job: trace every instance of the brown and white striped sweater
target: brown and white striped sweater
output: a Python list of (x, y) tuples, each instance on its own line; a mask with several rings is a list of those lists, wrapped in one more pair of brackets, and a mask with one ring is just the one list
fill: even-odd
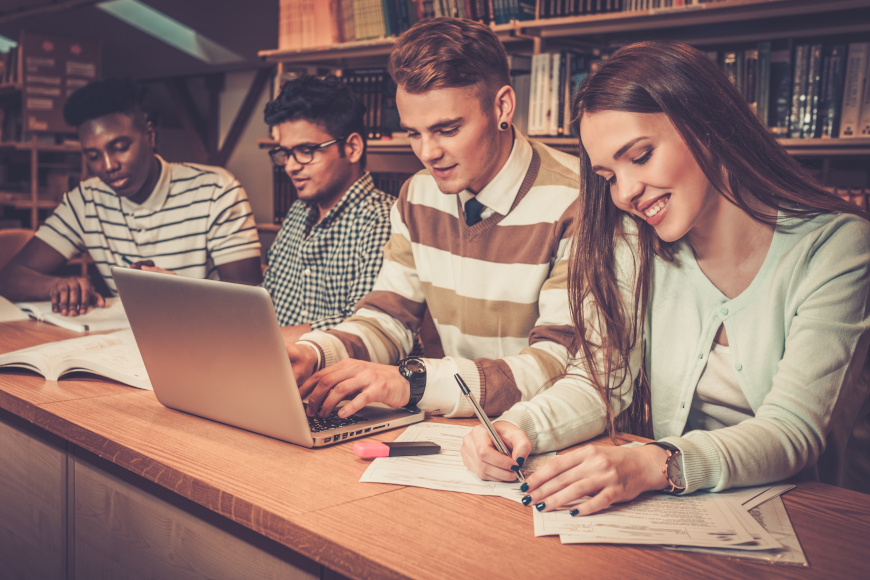
[(361, 300), (354, 315), (327, 332), (312, 332), (302, 338), (320, 347), (325, 367), (347, 357), (393, 365), (413, 348), (413, 337), (427, 306), (434, 320), (446, 358), (427, 360), (427, 387), (419, 408), (452, 416), (469, 416), (474, 410), (462, 395), (453, 377), (458, 371), (489, 415), (498, 415), (519, 401), (529, 399), (565, 372), (572, 333), (567, 294), (567, 249), (579, 188), (577, 158), (539, 144), (531, 144), (518, 133), (509, 159), (496, 177), (476, 196), (483, 202), (498, 198), (497, 206), (510, 208), (506, 215), (494, 212), (474, 226), (466, 226), (458, 195), (443, 195), (427, 169), (407, 180), (391, 214), (392, 234), (384, 249), (384, 264), (372, 292)]

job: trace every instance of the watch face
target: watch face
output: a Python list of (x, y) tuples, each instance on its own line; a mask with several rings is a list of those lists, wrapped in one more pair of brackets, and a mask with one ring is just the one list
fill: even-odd
[(423, 363), (420, 359), (413, 358), (404, 361), (404, 368), (410, 373), (417, 374), (421, 374), (425, 373), (425, 367)]
[(685, 489), (685, 484), (682, 469), (682, 458), (680, 453), (676, 452), (672, 456), (667, 465), (667, 475), (672, 485), (673, 485), (678, 489)]

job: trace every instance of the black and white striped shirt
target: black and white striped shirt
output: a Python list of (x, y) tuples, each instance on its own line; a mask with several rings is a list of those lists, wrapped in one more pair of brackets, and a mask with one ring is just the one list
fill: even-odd
[(112, 266), (126, 266), (138, 260), (152, 259), (156, 266), (192, 278), (218, 278), (217, 266), (260, 255), (260, 245), (255, 222), (246, 193), (234, 176), (223, 168), (194, 164), (168, 163), (158, 156), (161, 168), (160, 176), (151, 196), (140, 205), (118, 195), (99, 178), (90, 178), (65, 195), (62, 202), (35, 234), (67, 258), (88, 252), (111, 291), (117, 294), (110, 270)]

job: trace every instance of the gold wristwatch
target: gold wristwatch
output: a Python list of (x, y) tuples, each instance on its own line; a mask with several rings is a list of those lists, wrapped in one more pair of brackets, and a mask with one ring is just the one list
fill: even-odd
[(686, 489), (686, 486), (682, 468), (682, 453), (677, 447), (668, 443), (660, 441), (654, 441), (647, 444), (658, 446), (665, 450), (668, 454), (662, 473), (666, 474), (668, 485), (662, 491), (667, 493), (676, 494), (680, 493)]

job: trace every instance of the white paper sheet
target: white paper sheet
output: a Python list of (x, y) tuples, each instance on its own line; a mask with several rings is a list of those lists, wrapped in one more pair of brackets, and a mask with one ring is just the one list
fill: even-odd
[[(462, 439), (472, 428), (467, 426), (450, 424), (422, 422), (411, 425), (395, 441), (431, 441), (441, 446), (440, 454), (419, 456), (376, 458), (361, 477), (360, 482), (398, 484), (439, 490), (504, 497), (519, 502), (525, 494), (519, 491), (520, 482), (505, 483), (481, 480), (463, 465), (460, 454)], [(529, 457), (522, 470), (526, 476), (556, 454), (551, 454)]]

